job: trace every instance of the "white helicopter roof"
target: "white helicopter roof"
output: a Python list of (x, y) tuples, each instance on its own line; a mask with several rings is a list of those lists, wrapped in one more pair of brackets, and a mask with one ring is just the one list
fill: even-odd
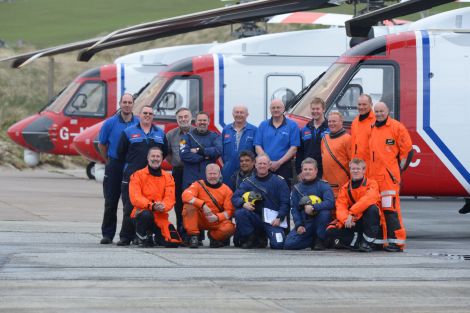
[(409, 24), (393, 26), (373, 26), (375, 36), (383, 35), (406, 31), (412, 31), (432, 29), (436, 30), (440, 29), (444, 30), (470, 30), (470, 6), (458, 9), (452, 10), (426, 17)]
[(208, 44), (186, 45), (151, 49), (132, 53), (118, 58), (113, 62), (116, 64), (120, 63), (127, 64), (154, 65), (168, 65), (183, 58), (207, 53), (209, 49), (219, 45), (216, 43), (212, 43)]
[(240, 39), (221, 44), (209, 50), (210, 53), (232, 54), (253, 55), (268, 55), (301, 56), (337, 56), (346, 50), (349, 46), (349, 39), (346, 35), (344, 28), (329, 28), (325, 29), (320, 29), (269, 34), (247, 38)]

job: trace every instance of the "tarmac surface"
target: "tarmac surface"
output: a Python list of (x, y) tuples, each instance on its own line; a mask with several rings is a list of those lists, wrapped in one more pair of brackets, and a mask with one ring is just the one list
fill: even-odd
[(373, 252), (367, 254), (343, 250), (311, 251), (272, 251), (268, 249), (244, 250), (235, 248), (209, 249), (207, 241), (201, 249), (177, 248), (179, 249), (124, 247), (98, 244), (101, 238), (100, 228), (103, 209), (102, 186), (86, 179), (82, 170), (66, 171), (29, 170), (23, 172), (0, 168), (0, 312), (290, 312), (470, 312), (470, 214), (461, 215), (456, 212), (463, 204), (463, 200), (405, 199), (401, 202), (409, 237), (407, 249), (402, 253)]

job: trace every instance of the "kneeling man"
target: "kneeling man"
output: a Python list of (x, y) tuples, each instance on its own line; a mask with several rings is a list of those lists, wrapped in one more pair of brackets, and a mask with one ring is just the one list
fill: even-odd
[(171, 174), (161, 169), (161, 165), (163, 158), (163, 151), (158, 147), (151, 147), (147, 156), (148, 166), (135, 172), (130, 178), (129, 191), (131, 203), (134, 207), (131, 213), (131, 217), (135, 224), (137, 237), (141, 246), (146, 247), (153, 246), (154, 244), (161, 245), (168, 247), (176, 247), (181, 243), (181, 239), (175, 228), (168, 220), (168, 212), (173, 209), (175, 202), (175, 185), (174, 180)]
[(336, 201), (336, 211), (337, 221), (336, 225), (330, 225), (327, 231), (327, 236), (333, 240), (338, 240), (342, 245), (346, 245), (353, 250), (358, 250), (362, 252), (371, 252), (373, 245), (378, 243), (377, 237), (380, 227), (380, 222), (379, 209), (377, 204), (380, 200), (379, 188), (377, 182), (364, 176), (366, 165), (363, 160), (356, 158), (350, 161), (349, 165), (351, 180), (342, 186)]
[(289, 214), (289, 201), (290, 193), (288, 185), (283, 178), (269, 171), (271, 167), (271, 162), (268, 155), (264, 154), (256, 157), (255, 165), (256, 173), (254, 173), (243, 181), (233, 195), (232, 202), (236, 206), (235, 218), (237, 225), (235, 236), (239, 242), (234, 244), (239, 245), (243, 248), (262, 248), (266, 247), (266, 235), (269, 239), (271, 249), (283, 249), (284, 245), (285, 235), (284, 229), (288, 226), (286, 221)]
[(184, 204), (183, 211), (183, 225), (190, 239), (189, 244), (189, 248), (198, 248), (198, 238), (201, 230), (209, 230), (208, 234), (211, 248), (217, 248), (225, 246), (235, 231), (235, 226), (231, 221), (234, 210), (231, 200), (233, 194), (230, 188), (221, 182), (221, 172), (219, 167), (216, 163), (207, 164), (205, 172), (207, 179), (194, 181), (182, 194), (182, 199)]
[(332, 218), (330, 213), (334, 209), (335, 201), (333, 191), (328, 183), (322, 180), (317, 177), (318, 170), (316, 160), (312, 158), (306, 158), (301, 164), (302, 181), (294, 186), (291, 195), (291, 212), (294, 220), (295, 228), (287, 236), (284, 248), (292, 250), (303, 249), (310, 247), (315, 250), (325, 250), (326, 229)]

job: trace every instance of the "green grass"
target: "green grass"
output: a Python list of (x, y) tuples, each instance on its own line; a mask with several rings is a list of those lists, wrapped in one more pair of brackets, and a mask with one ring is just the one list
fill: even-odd
[(39, 48), (95, 37), (100, 34), (106, 33), (116, 29), (136, 24), (199, 11), (216, 8), (224, 5), (218, 0), (140, 0), (136, 1), (124, 0), (12, 0), (0, 3), (0, 38), (13, 46), (19, 40), (29, 43)]

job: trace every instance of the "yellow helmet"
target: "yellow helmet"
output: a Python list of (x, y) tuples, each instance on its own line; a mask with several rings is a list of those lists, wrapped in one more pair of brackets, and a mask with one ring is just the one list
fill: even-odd
[(254, 206), (256, 201), (262, 200), (262, 196), (259, 192), (253, 191), (247, 191), (249, 192), (245, 192), (242, 196), (243, 201), (246, 203), (250, 203)]
[(315, 195), (311, 195), (307, 196), (304, 196), (300, 199), (299, 204), (299, 206), (311, 205), (318, 204), (322, 202), (321, 198)]

